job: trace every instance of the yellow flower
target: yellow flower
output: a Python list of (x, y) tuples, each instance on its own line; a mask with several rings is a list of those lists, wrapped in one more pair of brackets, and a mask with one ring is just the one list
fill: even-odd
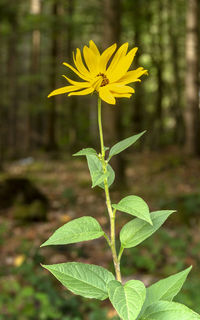
[[(117, 45), (115, 44), (109, 47), (101, 54), (92, 39), (89, 43), (89, 47), (84, 46), (83, 51), (83, 56), (85, 61), (85, 65), (82, 59), (81, 51), (77, 47), (76, 54), (73, 53), (73, 58), (76, 69), (66, 62), (62, 63), (85, 81), (75, 81), (65, 76), (64, 77), (70, 85), (57, 89), (51, 92), (48, 97), (61, 94), (68, 93), (69, 96), (76, 95), (85, 95), (90, 94), (96, 91), (99, 95), (101, 99), (110, 104), (116, 104), (116, 98), (124, 97), (129, 98), (135, 92), (133, 88), (127, 85), (128, 84), (133, 82), (142, 81), (139, 79), (143, 74), (147, 74), (147, 70), (144, 70), (144, 68), (140, 67), (135, 70), (128, 71), (131, 65), (138, 48), (133, 48), (127, 54), (128, 47), (128, 43), (124, 43), (116, 52)], [(110, 60), (113, 54), (114, 55), (111, 61)]]

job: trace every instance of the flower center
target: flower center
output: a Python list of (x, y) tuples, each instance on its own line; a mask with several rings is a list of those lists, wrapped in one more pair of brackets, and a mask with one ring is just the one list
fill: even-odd
[(109, 84), (109, 81), (105, 74), (101, 73), (100, 73), (96, 76), (101, 76), (102, 77), (102, 81), (100, 87), (107, 86), (105, 85)]

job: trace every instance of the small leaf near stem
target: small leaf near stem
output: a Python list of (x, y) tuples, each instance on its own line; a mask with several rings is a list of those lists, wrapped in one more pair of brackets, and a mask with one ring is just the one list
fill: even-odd
[[(110, 197), (108, 182), (108, 180), (106, 176), (104, 180), (104, 185), (106, 200), (107, 209), (109, 214), (110, 222), (110, 245), (112, 253), (113, 261), (115, 269), (116, 277), (117, 280), (121, 282), (121, 278), (120, 265), (118, 261), (116, 249), (115, 236), (115, 214), (116, 210), (113, 211), (111, 202)], [(99, 131), (101, 147), (101, 158), (102, 168), (105, 175), (107, 172), (107, 162), (105, 159), (105, 150), (103, 136), (102, 124), (101, 115), (101, 100), (98, 96), (98, 119)]]
[(118, 261), (120, 264), (122, 254), (123, 254), (124, 249), (122, 245), (120, 248), (120, 250), (118, 256)]
[(107, 234), (105, 232), (104, 235), (103, 235), (107, 242), (110, 247), (111, 247), (111, 242)]

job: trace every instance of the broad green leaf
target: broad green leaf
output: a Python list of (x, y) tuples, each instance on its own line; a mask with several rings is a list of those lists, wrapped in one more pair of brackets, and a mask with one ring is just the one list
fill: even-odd
[(111, 157), (117, 154), (118, 154), (136, 142), (146, 131), (144, 131), (136, 135), (134, 135), (119, 142), (112, 147), (109, 154), (109, 159), (111, 159)]
[(75, 156), (80, 156), (93, 155), (97, 155), (96, 151), (94, 150), (96, 149), (90, 148), (85, 148), (83, 149), (78, 152), (72, 155)]
[[(92, 181), (92, 185), (93, 187), (96, 183), (97, 177), (104, 175), (103, 169), (102, 168), (102, 164), (100, 160), (95, 156), (91, 155), (87, 155), (89, 156), (86, 156), (90, 173)], [(114, 181), (115, 177), (115, 174), (111, 166), (108, 163), (107, 168), (108, 174), (108, 186), (111, 186)], [(98, 186), (104, 189), (104, 184), (105, 183), (102, 182), (98, 183)]]
[(199, 315), (184, 305), (178, 303), (165, 301), (159, 301), (149, 306), (146, 310), (144, 314), (139, 320), (200, 320), (200, 315)]
[(142, 313), (144, 313), (144, 310), (150, 305), (160, 300), (168, 301), (172, 301), (173, 299), (178, 293), (181, 289), (192, 267), (190, 267), (174, 275), (170, 276), (155, 283), (149, 287), (147, 289), (146, 299), (142, 309)]
[(58, 264), (50, 265), (43, 265), (43, 267), (50, 271), (66, 288), (75, 294), (80, 295), (87, 298), (93, 298), (101, 300), (105, 300), (108, 296), (108, 292), (107, 285), (110, 281), (115, 279), (113, 274), (107, 270), (102, 267), (90, 264), (85, 264), (77, 262), (71, 262), (67, 263)]
[(172, 210), (164, 210), (160, 211), (156, 211), (150, 214), (153, 225), (152, 227), (148, 222), (136, 218), (125, 225), (123, 227), (120, 233), (120, 239), (121, 243), (124, 248), (129, 248), (134, 247), (142, 242), (149, 237), (156, 231), (160, 228), (160, 227), (173, 212), (176, 212)]
[(68, 244), (95, 239), (101, 237), (104, 233), (100, 225), (97, 220), (92, 217), (86, 216), (70, 221), (55, 231), (51, 237), (45, 242), (41, 245), (41, 247), (51, 245), (61, 245)]
[(113, 204), (112, 207), (120, 211), (125, 212), (137, 217), (142, 220), (146, 221), (152, 225), (152, 223), (150, 215), (149, 208), (145, 201), (141, 198), (137, 196), (131, 195), (122, 199), (118, 204)]
[(141, 309), (145, 299), (146, 293), (146, 289), (144, 285), (141, 281), (136, 280), (132, 280), (128, 281), (125, 285), (123, 285), (118, 281), (114, 280), (108, 283), (108, 290), (109, 298), (113, 306), (116, 310), (121, 318), (124, 320), (135, 320), (137, 317)]

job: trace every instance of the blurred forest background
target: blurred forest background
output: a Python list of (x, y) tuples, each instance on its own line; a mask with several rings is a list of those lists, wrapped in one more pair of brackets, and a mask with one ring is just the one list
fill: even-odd
[[(128, 276), (142, 278), (148, 285), (158, 278), (174, 273), (192, 264), (195, 268), (178, 300), (200, 312), (198, 294), (200, 290), (200, 238), (199, 234), (200, 216), (200, 115), (199, 98), (200, 94), (199, 77), (200, 71), (199, 56), (200, 7), (198, 0), (10, 0), (0, 0), (0, 191), (0, 244), (2, 248), (0, 259), (0, 319), (25, 320), (117, 319), (108, 303), (101, 304), (74, 296), (63, 290), (52, 277), (40, 268), (40, 262), (53, 263), (78, 260), (112, 267), (109, 253), (103, 240), (66, 247), (39, 249), (40, 244), (60, 225), (78, 216), (93, 214), (107, 229), (108, 223), (104, 211), (104, 200), (102, 192), (91, 190), (89, 174), (84, 159), (72, 159), (71, 154), (84, 147), (94, 147), (99, 150), (98, 143), (96, 96), (74, 97), (59, 96), (47, 100), (49, 92), (66, 84), (61, 74), (72, 74), (61, 62), (72, 62), (72, 51), (85, 45), (92, 39), (102, 50), (114, 43), (129, 42), (129, 48), (140, 47), (131, 68), (142, 66), (149, 71), (149, 77), (143, 77), (142, 82), (134, 85), (136, 92), (131, 99), (119, 99), (116, 106), (103, 105), (103, 119), (106, 145), (110, 146), (122, 139), (146, 129), (147, 133), (141, 141), (113, 163), (117, 175), (116, 184), (112, 191), (112, 197), (117, 201), (127, 193), (141, 195), (149, 204), (151, 209), (177, 209), (178, 213), (150, 240), (126, 253), (121, 263), (125, 281)], [(118, 228), (126, 219), (120, 215)]]

